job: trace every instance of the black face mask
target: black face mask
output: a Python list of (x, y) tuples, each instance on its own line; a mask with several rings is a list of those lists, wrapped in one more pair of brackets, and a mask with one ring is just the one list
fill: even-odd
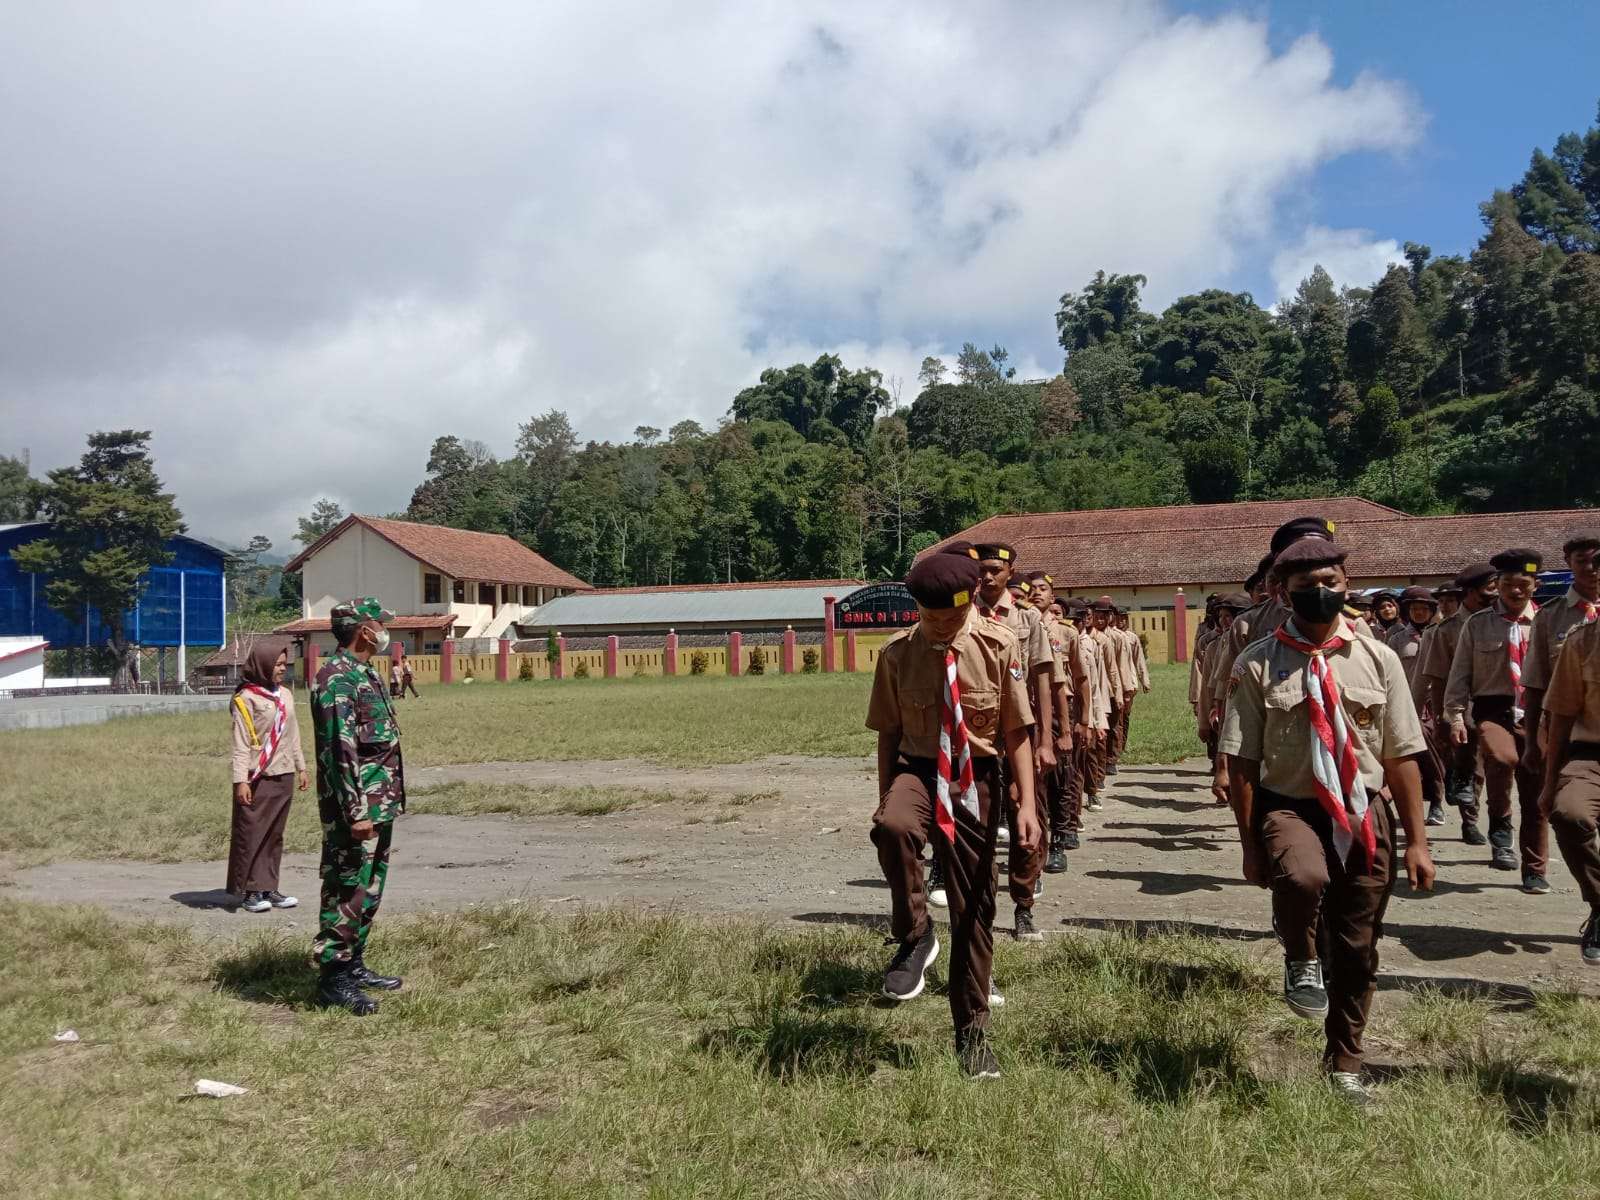
[(1293, 590), (1288, 593), (1291, 606), (1297, 616), (1313, 624), (1327, 624), (1333, 621), (1344, 607), (1347, 595), (1345, 591), (1337, 591), (1318, 585), (1308, 589)]

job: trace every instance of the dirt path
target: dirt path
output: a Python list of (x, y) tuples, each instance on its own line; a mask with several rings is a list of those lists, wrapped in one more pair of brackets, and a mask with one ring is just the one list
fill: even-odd
[[(591, 818), (444, 817), (418, 813), (401, 819), (385, 912), (444, 910), (514, 899), (556, 907), (616, 903), (817, 923), (881, 923), (888, 895), (866, 834), (875, 790), (868, 761), (775, 757), (748, 764), (679, 771), (642, 762), (487, 764), (433, 768), (416, 773), (419, 789), (454, 781), (610, 786), (711, 794), (695, 804), (664, 803)], [(1204, 761), (1122, 771), (1101, 813), (1087, 815), (1087, 837), (1066, 875), (1049, 876), (1035, 915), (1045, 932), (1159, 922), (1237, 939), (1265, 960), (1275, 955), (1266, 896), (1237, 878), (1238, 851), (1231, 815), (1210, 803)], [(1600, 981), (1578, 965), (1576, 933), (1585, 913), (1571, 878), (1553, 861), (1551, 896), (1524, 896), (1513, 873), (1491, 871), (1482, 850), (1463, 846), (1449, 827), (1434, 848), (1442, 879), (1433, 897), (1414, 896), (1402, 882), (1390, 906), (1383, 949), (1385, 973), (1479, 991), (1477, 980), (1500, 992), (1559, 987), (1600, 993)], [(221, 863), (66, 862), (19, 871), (4, 894), (29, 901), (98, 903), (118, 915), (184, 921), (215, 935), (282, 926), (309, 938), (315, 924), (316, 859), (298, 854), (285, 861), (284, 888), (303, 899), (299, 910), (253, 916), (221, 907), (226, 897), (207, 887), (224, 874)], [(1011, 905), (1002, 895), (999, 924), (1009, 929)], [(721, 798), (762, 796), (738, 807)]]

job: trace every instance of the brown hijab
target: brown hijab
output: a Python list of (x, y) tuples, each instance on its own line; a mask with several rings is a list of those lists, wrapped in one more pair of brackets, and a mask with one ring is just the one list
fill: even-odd
[(278, 657), (288, 649), (290, 643), (284, 638), (259, 638), (251, 645), (244, 658), (241, 668), (241, 678), (237, 690), (242, 690), (245, 686), (254, 685), (270, 691), (274, 690), (272, 676)]

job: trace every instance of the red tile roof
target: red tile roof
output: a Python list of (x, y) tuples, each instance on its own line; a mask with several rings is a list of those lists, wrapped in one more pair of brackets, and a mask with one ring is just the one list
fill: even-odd
[(1342, 498), (995, 516), (945, 540), (1006, 541), (1016, 545), (1021, 570), (1043, 569), (1054, 576), (1057, 588), (1169, 587), (1198, 584), (1237, 583), (1249, 575), (1266, 550), (1273, 530), (1300, 515), (1319, 515), (1336, 522), (1338, 540), (1348, 548), (1351, 577), (1446, 576), (1505, 547), (1520, 544), (1542, 549), (1550, 560), (1558, 559), (1561, 543), (1579, 531), (1600, 528), (1600, 514), (1585, 509), (1417, 518), (1358, 498)]
[(864, 586), (863, 581), (851, 579), (811, 579), (675, 585), (643, 586), (593, 589), (593, 594), (599, 596), (652, 593), (682, 593), (801, 588), (816, 588), (836, 586), (842, 589), (855, 589)]
[(299, 571), (307, 560), (358, 522), (418, 561), (454, 579), (587, 591), (591, 585), (549, 562), (540, 555), (506, 535), (462, 530), (439, 526), (352, 514), (285, 565), (285, 571)]
[[(385, 623), (385, 627), (392, 631), (427, 630), (446, 630), (461, 620), (453, 613), (438, 614), (398, 615), (391, 621)], [(275, 628), (273, 633), (283, 635), (292, 635), (331, 631), (331, 623), (329, 618), (303, 618)]]

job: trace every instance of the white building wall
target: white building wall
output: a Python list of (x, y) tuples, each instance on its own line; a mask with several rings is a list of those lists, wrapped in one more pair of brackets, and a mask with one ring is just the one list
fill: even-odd
[(26, 645), (33, 639), (0, 639), (0, 656), (5, 656), (0, 662), (0, 691), (42, 688), (46, 686), (44, 661), (45, 643), (41, 641), (31, 646)]
[[(334, 605), (343, 600), (364, 595), (373, 596), (394, 613), (446, 612), (447, 604), (422, 605), (423, 567), (419, 562), (358, 522), (307, 560), (302, 573), (304, 618), (328, 618)], [(449, 580), (445, 580), (443, 596), (449, 597)]]

